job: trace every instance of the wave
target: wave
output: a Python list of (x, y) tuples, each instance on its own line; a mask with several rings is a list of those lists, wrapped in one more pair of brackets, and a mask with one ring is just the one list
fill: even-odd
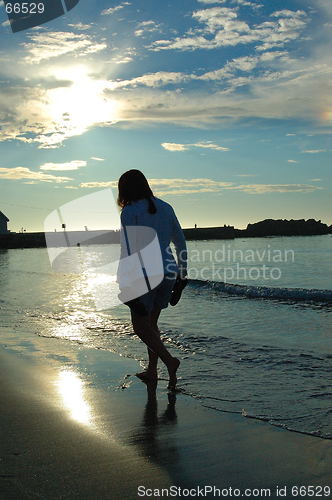
[(332, 290), (316, 289), (292, 288), (269, 287), (265, 286), (244, 285), (221, 282), (195, 279), (189, 279), (188, 282), (189, 286), (196, 288), (208, 288), (213, 290), (231, 295), (244, 296), (250, 298), (258, 298), (269, 299), (288, 300), (306, 302), (317, 302), (332, 305)]

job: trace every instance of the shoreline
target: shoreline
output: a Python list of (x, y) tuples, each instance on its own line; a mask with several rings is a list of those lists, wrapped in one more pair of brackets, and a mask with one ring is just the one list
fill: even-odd
[[(50, 233), (39, 232), (25, 233), (14, 233), (9, 232), (0, 234), (0, 250), (13, 249), (38, 248), (64, 248), (85, 246), (119, 244), (120, 242), (120, 232), (111, 230), (91, 230), (89, 231), (61, 231)], [(241, 238), (255, 238), (304, 237), (325, 236), (332, 235), (332, 230), (328, 228), (322, 232), (299, 231), (291, 232), (275, 230), (269, 231), (258, 229), (236, 229), (231, 226), (219, 227), (189, 228), (184, 228), (183, 231), (186, 241), (190, 241), (235, 240)]]
[[(0, 349), (1, 369), (1, 383), (4, 403), (1, 415), (1, 427), (5, 432), (2, 442), (0, 486), (6, 500), (59, 499), (79, 499), (137, 498), (137, 486), (142, 485), (159, 488), (175, 485), (188, 488), (197, 486), (214, 485), (219, 488), (268, 488), (272, 491), (270, 498), (276, 498), (276, 485), (290, 487), (294, 485), (331, 485), (332, 441), (275, 428), (264, 422), (248, 419), (238, 415), (221, 413), (204, 407), (184, 394), (169, 397), (166, 388), (167, 380), (160, 380), (156, 391), (147, 388), (134, 374), (139, 368), (137, 362), (111, 353), (68, 343), (60, 340), (26, 335), (24, 339), (4, 340)], [(33, 346), (26, 344), (29, 337)]]

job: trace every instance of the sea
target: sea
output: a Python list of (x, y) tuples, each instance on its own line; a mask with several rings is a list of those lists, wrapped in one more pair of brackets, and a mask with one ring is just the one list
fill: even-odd
[[(318, 437), (332, 440), (332, 235), (321, 236), (246, 238), (231, 240), (188, 241), (189, 281), (180, 301), (174, 308), (170, 306), (161, 313), (160, 324), (162, 338), (172, 354), (181, 360), (178, 391), (215, 411), (239, 414), (246, 418), (258, 419), (293, 432), (309, 434)], [(47, 248), (0, 250), (0, 340), (3, 344), (8, 336), (19, 339), (23, 333), (30, 332), (32, 336), (47, 337), (56, 342), (78, 343), (91, 349), (110, 351), (124, 357), (133, 359), (143, 366), (146, 360), (146, 347), (132, 332), (128, 307), (119, 305), (101, 310), (89, 285), (90, 273), (53, 270)], [(105, 251), (105, 245), (85, 247), (83, 257), (94, 263)], [(82, 259), (82, 248), (73, 248), (71, 258)], [(166, 380), (166, 371), (160, 362), (160, 379)]]

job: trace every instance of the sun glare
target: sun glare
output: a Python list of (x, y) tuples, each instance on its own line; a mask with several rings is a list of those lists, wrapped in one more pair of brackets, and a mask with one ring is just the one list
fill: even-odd
[(86, 67), (80, 67), (57, 70), (56, 75), (57, 79), (65, 80), (73, 82), (69, 86), (57, 87), (48, 91), (48, 100), (49, 98), (48, 111), (51, 119), (63, 133), (65, 131), (70, 135), (77, 135), (83, 133), (91, 126), (100, 123), (109, 123), (116, 122), (119, 117), (119, 102), (104, 97), (103, 92), (107, 85), (105, 81), (101, 80), (94, 80), (89, 76)]
[(323, 121), (325, 121), (332, 122), (332, 109), (330, 110), (324, 111), (321, 116)]

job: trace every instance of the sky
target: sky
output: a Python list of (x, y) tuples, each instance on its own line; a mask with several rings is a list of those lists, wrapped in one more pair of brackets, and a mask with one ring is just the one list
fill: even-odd
[[(155, 194), (173, 205), (183, 227), (233, 225), (239, 228), (266, 218), (316, 219), (332, 225), (332, 144), (332, 0), (234, 0), (104, 1), (80, 0), (79, 4), (65, 15), (35, 28), (12, 34), (2, 0), (0, 9), (0, 210), (8, 216), (10, 231), (42, 231), (45, 218), (53, 211), (72, 201), (108, 188), (116, 194), (117, 180), (122, 173), (132, 168), (143, 170)], [(97, 229), (110, 227), (106, 212), (101, 210), (88, 227)], [(82, 229), (86, 224), (84, 213), (92, 210), (91, 196), (82, 201)]]

